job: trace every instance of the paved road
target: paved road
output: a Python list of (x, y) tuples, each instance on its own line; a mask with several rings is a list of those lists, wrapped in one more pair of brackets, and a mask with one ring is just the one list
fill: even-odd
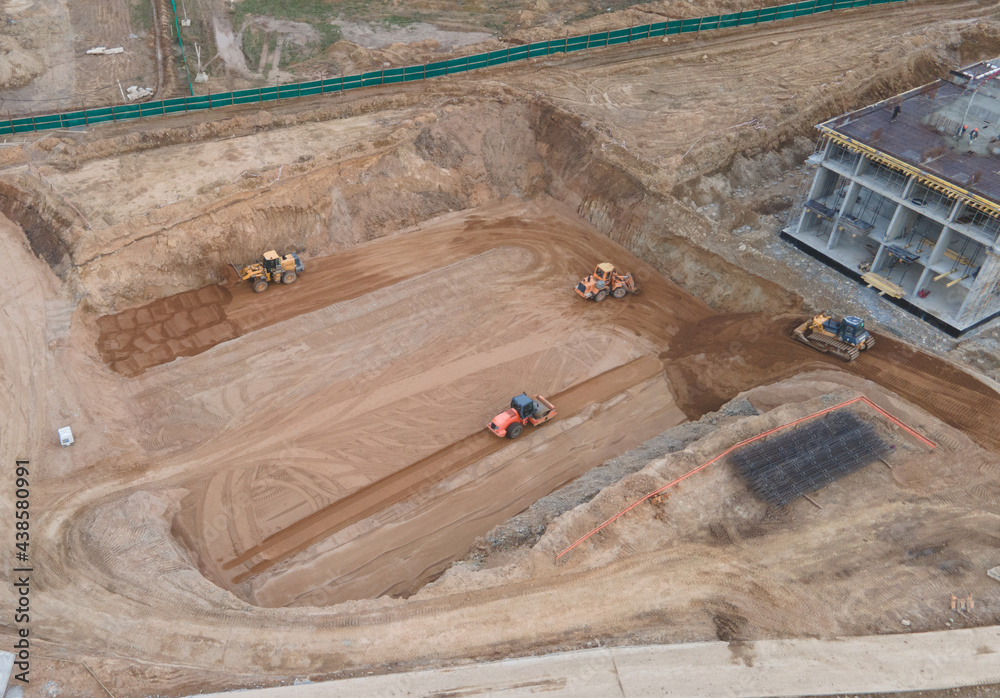
[(456, 668), (367, 677), (332, 682), (239, 692), (240, 698), (263, 698), (336, 696), (340, 697), (453, 695), (458, 696), (499, 695), (511, 698), (521, 696), (632, 697), (647, 696), (707, 697), (792, 696), (950, 688), (967, 685), (1000, 683), (1000, 626), (973, 629), (827, 640), (780, 640), (745, 643), (722, 642), (597, 649), (471, 665)]

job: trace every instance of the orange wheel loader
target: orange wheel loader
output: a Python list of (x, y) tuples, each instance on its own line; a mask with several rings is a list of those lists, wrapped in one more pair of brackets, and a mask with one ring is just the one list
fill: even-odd
[(630, 273), (619, 274), (613, 265), (607, 262), (598, 264), (593, 273), (582, 280), (576, 287), (577, 294), (586, 299), (591, 299), (597, 302), (603, 301), (609, 294), (618, 299), (624, 298), (627, 293), (638, 294), (639, 290)]

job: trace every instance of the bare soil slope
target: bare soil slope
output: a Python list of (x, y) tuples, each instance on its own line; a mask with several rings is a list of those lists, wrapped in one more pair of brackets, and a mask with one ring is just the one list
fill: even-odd
[[(899, 315), (873, 322), (879, 347), (856, 364), (836, 364), (787, 336), (796, 315), (847, 295), (815, 274), (763, 253), (774, 196), (761, 183), (753, 205), (730, 198), (731, 183), (773, 170), (758, 152), (788, 146), (822, 116), (915, 85), (964, 57), (987, 57), (1000, 33), (989, 6), (917, 0), (893, 8), (798, 20), (778, 26), (569, 56), (452, 79), (216, 114), (194, 114), (46, 137), (1, 152), (0, 218), (0, 253), (12, 270), (0, 294), (9, 331), (0, 333), (1, 451), (32, 462), (33, 668), (61, 689), (97, 693), (96, 675), (114, 695), (180, 694), (534, 653), (597, 643), (676, 642), (720, 637), (733, 642), (735, 660), (755, 638), (896, 632), (905, 616), (917, 630), (997, 622), (1000, 600), (982, 569), (995, 565), (1000, 396), (951, 360), (886, 337)], [(645, 506), (559, 563), (553, 554), (628, 502), (748, 436), (858, 393), (868, 395), (940, 444), (928, 454), (879, 422), (883, 436), (898, 447), (889, 461), (836, 483), (809, 501), (776, 511), (755, 500), (726, 466), (707, 471), (658, 504)], [(760, 416), (722, 415), (717, 429), (559, 518), (536, 545), (488, 568), (449, 564), (495, 524), (578, 474), (744, 392)], [(225, 263), (246, 261), (272, 247), (304, 251), (307, 269), (296, 284), (253, 296), (246, 287), (219, 287)], [(523, 389), (557, 398), (560, 417), (510, 443), (483, 432), (484, 424)], [(644, 294), (588, 304), (570, 290), (579, 278), (606, 259), (636, 274)], [(950, 593), (977, 597), (976, 613), (951, 617), (946, 609)], [(73, 448), (59, 449), (54, 430), (69, 423), (78, 437)], [(0, 515), (14, 520), (9, 499), (0, 498)], [(0, 484), (13, 491), (11, 469), (1, 470)]]

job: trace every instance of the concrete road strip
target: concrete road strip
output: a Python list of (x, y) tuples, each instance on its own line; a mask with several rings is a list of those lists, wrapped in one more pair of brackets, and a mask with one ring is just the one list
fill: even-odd
[(239, 692), (240, 698), (293, 696), (300, 697), (336, 696), (345, 698), (369, 696), (478, 695), (526, 696), (544, 693), (548, 696), (626, 696), (729, 697), (825, 695), (843, 693), (940, 689), (969, 685), (1000, 683), (1000, 626), (973, 629), (826, 640), (780, 640), (738, 643), (719, 642), (597, 649), (499, 661), (438, 670), (411, 672)]

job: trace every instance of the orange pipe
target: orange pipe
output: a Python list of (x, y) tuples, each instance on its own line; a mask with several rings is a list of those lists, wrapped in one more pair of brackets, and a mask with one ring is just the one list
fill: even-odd
[(860, 396), (837, 405), (811, 414), (783, 425), (771, 429), (758, 435), (735, 444), (720, 454), (703, 464), (652, 492), (647, 494), (632, 504), (604, 522), (570, 545), (556, 556), (557, 560), (646, 500), (677, 484), (721, 459), (736, 449), (777, 432), (861, 401), (868, 405), (882, 415), (914, 436), (932, 449), (936, 447), (934, 443), (917, 432), (878, 406), (865, 396)]

